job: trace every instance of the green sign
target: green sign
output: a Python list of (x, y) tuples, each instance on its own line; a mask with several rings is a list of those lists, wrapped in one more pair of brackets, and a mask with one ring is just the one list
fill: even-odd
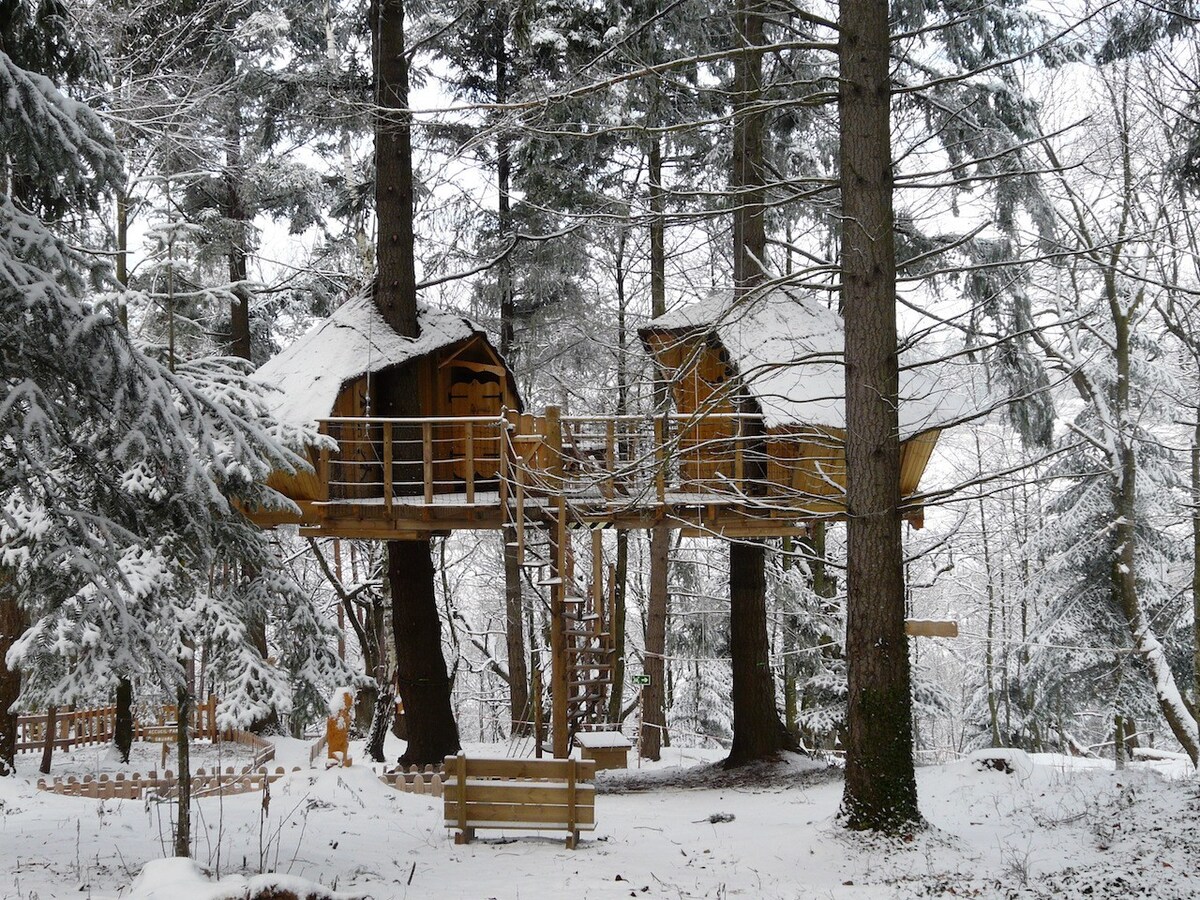
[(632, 684), (643, 686), (651, 685), (651, 677), (647, 674), (636, 674), (631, 677)]

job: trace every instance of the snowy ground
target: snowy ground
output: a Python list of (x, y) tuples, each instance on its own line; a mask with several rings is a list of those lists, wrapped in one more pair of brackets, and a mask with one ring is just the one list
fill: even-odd
[[(558, 836), (484, 834), (472, 845), (455, 846), (442, 825), (440, 799), (399, 793), (382, 786), (368, 767), (298, 773), (274, 784), (265, 818), (260, 794), (199, 801), (193, 816), (198, 835), (195, 856), (204, 867), (224, 876), (274, 870), (376, 898), (671, 898), (1140, 897), (1166, 899), (1200, 897), (1200, 782), (1182, 766), (1139, 764), (1124, 771), (1047, 756), (1015, 759), (1013, 775), (985, 769), (966, 761), (917, 771), (927, 829), (898, 840), (847, 834), (834, 823), (842, 786), (839, 775), (802, 759), (730, 778), (709, 765), (713, 752), (672, 750), (663, 764), (623, 774), (602, 773), (597, 808), (598, 828), (570, 852)], [(81, 800), (38, 793), (24, 766), (19, 779), (0, 779), (0, 898), (131, 897), (127, 889), (145, 862), (164, 855), (169, 844), (171, 807), (143, 802)], [(279, 757), (288, 765), (304, 751), (301, 742), (285, 742)]]

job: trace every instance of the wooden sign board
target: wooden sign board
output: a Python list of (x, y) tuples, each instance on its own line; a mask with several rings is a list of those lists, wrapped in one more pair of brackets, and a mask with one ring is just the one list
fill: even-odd
[(955, 638), (959, 636), (958, 622), (951, 620), (920, 620), (910, 619), (905, 622), (905, 633), (911, 637), (934, 637)]

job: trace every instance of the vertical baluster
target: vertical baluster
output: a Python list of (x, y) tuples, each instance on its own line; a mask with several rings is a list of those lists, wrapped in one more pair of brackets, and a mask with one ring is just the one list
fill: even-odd
[(393, 427), (391, 421), (385, 421), (382, 425), (382, 438), (383, 494), (385, 514), (390, 520), (392, 513), (393, 491)]
[(432, 505), (434, 475), (433, 466), (432, 421), (425, 420), (422, 424), (422, 447), (424, 494), (424, 502)]
[(473, 504), (475, 499), (474, 462), (474, 427), (473, 422), (467, 421), (464, 426), (465, 458), (465, 482), (466, 500), (468, 504)]

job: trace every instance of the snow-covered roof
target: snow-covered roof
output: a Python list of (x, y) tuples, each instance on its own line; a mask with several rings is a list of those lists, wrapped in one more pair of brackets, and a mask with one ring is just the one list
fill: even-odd
[[(842, 318), (809, 292), (783, 287), (751, 297), (735, 305), (731, 290), (717, 290), (698, 301), (683, 305), (651, 321), (641, 332), (666, 331), (685, 337), (698, 333), (712, 334), (725, 349), (741, 381), (760, 406), (767, 429), (800, 424), (845, 429), (844, 378), (844, 331)], [(900, 371), (900, 435), (903, 440), (950, 423), (964, 415), (968, 396), (957, 387), (958, 379), (932, 365)], [(902, 354), (901, 366), (914, 364), (915, 354)]]
[(368, 293), (349, 300), (284, 350), (263, 364), (254, 375), (255, 379), (278, 388), (268, 399), (281, 423), (292, 425), (308, 424), (330, 415), (337, 397), (344, 384), (368, 373), (373, 374), (483, 333), (479, 327), (461, 315), (423, 304), (418, 305), (419, 338), (401, 337), (387, 324)]

